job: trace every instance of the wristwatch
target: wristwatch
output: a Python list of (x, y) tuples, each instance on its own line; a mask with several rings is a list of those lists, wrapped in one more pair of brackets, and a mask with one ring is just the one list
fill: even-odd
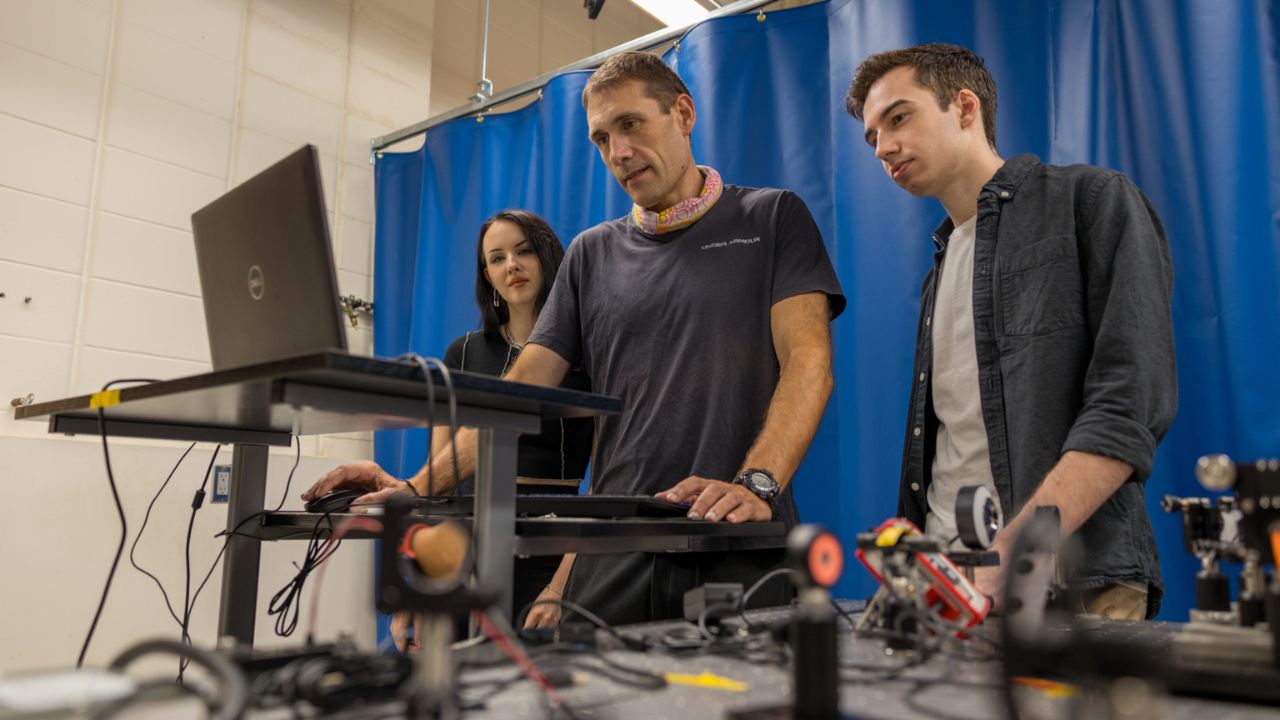
[(781, 488), (769, 470), (756, 468), (749, 468), (744, 470), (732, 480), (733, 484), (741, 485), (768, 504), (772, 510), (781, 491)]

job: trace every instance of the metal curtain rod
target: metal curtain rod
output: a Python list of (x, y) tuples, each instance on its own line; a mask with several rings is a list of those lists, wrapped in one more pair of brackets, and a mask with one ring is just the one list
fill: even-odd
[(519, 84), (480, 102), (475, 102), (437, 115), (389, 134), (371, 139), (371, 150), (376, 152), (398, 142), (427, 132), (430, 128), (455, 119), (468, 116), (511, 101), (539, 90), (553, 78), (563, 73), (596, 67), (609, 57), (617, 53), (634, 50), (647, 50), (679, 38), (697, 24), (709, 19), (738, 14), (755, 10), (779, 0), (738, 0), (711, 12), (697, 23), (677, 28), (668, 28), (654, 32)]

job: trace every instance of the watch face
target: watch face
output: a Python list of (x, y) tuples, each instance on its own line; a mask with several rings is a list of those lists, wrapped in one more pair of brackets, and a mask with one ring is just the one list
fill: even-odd
[(753, 472), (748, 474), (746, 480), (756, 494), (761, 495), (770, 495), (777, 492), (777, 483), (770, 477), (766, 474), (761, 472)]

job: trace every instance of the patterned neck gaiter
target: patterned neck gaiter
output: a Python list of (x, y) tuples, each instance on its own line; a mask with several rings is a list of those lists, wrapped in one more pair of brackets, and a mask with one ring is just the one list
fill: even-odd
[(700, 194), (696, 197), (686, 199), (667, 209), (657, 212), (647, 210), (637, 205), (633, 206), (631, 217), (637, 228), (651, 234), (663, 234), (688, 227), (705, 215), (717, 202), (723, 192), (723, 183), (717, 171), (708, 166), (697, 166), (704, 176), (704, 185)]

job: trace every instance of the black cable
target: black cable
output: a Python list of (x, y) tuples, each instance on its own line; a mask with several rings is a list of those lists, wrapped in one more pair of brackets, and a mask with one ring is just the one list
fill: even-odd
[(268, 606), (268, 614), (276, 616), (275, 629), (277, 636), (289, 638), (296, 629), (300, 611), (300, 598), (307, 579), (311, 573), (341, 547), (341, 539), (329, 543), (333, 531), (332, 527), (321, 527), (323, 523), (329, 519), (331, 512), (327, 512), (318, 519), (308, 544), (301, 567), (295, 564), (299, 571), (284, 586), (272, 596)]
[(138, 683), (128, 695), (109, 702), (105, 705), (99, 707), (89, 716), (89, 720), (108, 720), (118, 714), (127, 707), (146, 699), (150, 693), (156, 692), (166, 700), (171, 699), (172, 692), (176, 689), (186, 694), (200, 699), (211, 712), (216, 707), (216, 703), (194, 686), (176, 684), (170, 680), (151, 680)]
[[(223, 531), (215, 535), (215, 539), (220, 536), (226, 536), (224, 543), (206, 575), (197, 589), (191, 600), (192, 615), (194, 611), (195, 605), (201, 592), (211, 577), (227, 548), (232, 536), (239, 534), (239, 529), (252, 520), (270, 513), (279, 512), (285, 503), (287, 499), (292, 479), (300, 463), (300, 439), (295, 435), (291, 439), (295, 449), (295, 462), (287, 477), (286, 486), (279, 502), (273, 510), (255, 512), (244, 518), (230, 531)], [(255, 539), (260, 538), (244, 535)]]
[[(81, 667), (107, 600), (114, 576), (127, 539), (127, 521), (114, 477), (110, 459), (104, 409), (100, 403), (97, 410), (99, 432), (102, 442), (105, 466), (110, 487), (121, 525), (121, 536), (101, 597), (77, 660), (77, 668)], [(101, 392), (107, 392), (113, 385), (125, 383), (154, 383), (160, 381), (152, 379), (119, 379), (110, 381), (104, 385)]]
[[(184, 547), (184, 572), (185, 576), (183, 614), (181, 625), (181, 642), (190, 644), (189, 625), (192, 605), (191, 600), (191, 543), (196, 515), (203, 504), (209, 478), (212, 474), (221, 446), (216, 444), (200, 487), (193, 496), (189, 520)], [(178, 681), (182, 682), (186, 664), (185, 659), (179, 663)]]
[(153, 580), (163, 596), (166, 608), (176, 624), (181, 628), (181, 620), (173, 608), (169, 597), (161, 581), (153, 574), (142, 567), (137, 562), (135, 558), (136, 549), (148, 523), (151, 512), (159, 498), (170, 482), (185, 459), (195, 447), (197, 443), (193, 442), (184, 452), (175, 464), (162, 484), (153, 497), (149, 504), (141, 526), (130, 548), (129, 558), (133, 567), (140, 572)]
[(440, 373), (446, 387), (449, 409), (450, 446), (455, 488), (462, 482), (456, 448), (457, 422), (456, 393), (452, 380), (450, 368), (437, 358), (426, 358), (416, 353), (407, 353), (396, 358), (400, 360), (410, 360), (417, 364), (423, 374), (428, 396), (428, 422), (429, 434), (427, 448), (427, 478), (428, 482), (427, 497), (434, 497), (434, 485), (433, 458), (430, 457), (431, 437), (435, 431), (434, 424), (435, 394), (434, 385), (429, 367), (433, 365)]
[[(549, 655), (566, 654), (571, 656), (569, 664), (576, 668), (597, 674), (621, 684), (644, 689), (660, 689), (668, 684), (663, 675), (641, 668), (635, 667), (611, 658), (597, 648), (563, 642), (558, 643), (531, 649), (527, 653), (531, 659), (536, 657), (540, 658)], [(600, 665), (577, 663), (572, 661), (585, 656), (600, 660)]]
[(777, 577), (786, 576), (790, 577), (795, 575), (795, 571), (789, 568), (777, 568), (767, 573), (756, 581), (753, 585), (744, 592), (739, 604), (739, 613), (742, 620), (748, 631), (755, 631), (755, 626), (746, 615), (746, 610), (751, 597), (770, 581)]
[[(156, 639), (134, 645), (111, 662), (107, 669), (116, 672), (121, 672), (136, 660), (145, 656), (160, 653), (174, 655), (198, 664), (220, 679), (222, 687), (222, 701), (218, 714), (211, 716), (216, 720), (234, 720), (242, 717), (248, 706), (249, 696), (247, 683), (241, 671), (227, 659), (220, 655), (168, 639)], [(113, 713), (122, 708), (124, 703), (109, 709)]]
[(831, 607), (847, 622), (848, 622), (851, 628), (856, 627), (856, 621), (852, 614), (845, 610), (835, 598), (830, 600)]
[[(613, 637), (630, 649), (643, 651), (649, 647), (648, 641), (642, 638), (627, 637), (623, 635), (609, 623), (582, 606), (561, 598), (535, 600), (526, 604), (517, 615), (517, 623), (522, 628), (524, 623), (533, 607), (540, 605), (554, 605), (578, 614), (589, 622)], [(523, 638), (523, 628), (520, 632)]]

